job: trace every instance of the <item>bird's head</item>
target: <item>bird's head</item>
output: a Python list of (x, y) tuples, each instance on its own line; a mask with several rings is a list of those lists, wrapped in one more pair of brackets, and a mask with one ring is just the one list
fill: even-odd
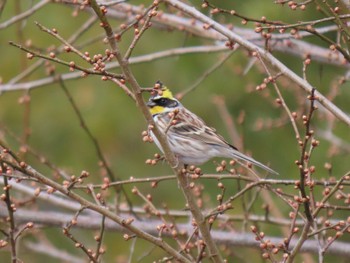
[(174, 97), (169, 89), (163, 85), (159, 80), (156, 84), (157, 86), (158, 84), (157, 90), (154, 95), (150, 97), (149, 102), (148, 100), (147, 105), (150, 109), (151, 114), (154, 115), (172, 111), (181, 105), (179, 101), (175, 98)]

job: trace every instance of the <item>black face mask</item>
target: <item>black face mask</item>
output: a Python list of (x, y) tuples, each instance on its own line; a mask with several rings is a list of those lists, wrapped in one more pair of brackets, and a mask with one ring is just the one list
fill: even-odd
[(155, 99), (150, 99), (147, 104), (148, 107), (161, 106), (161, 107), (174, 108), (178, 106), (180, 104), (175, 100), (174, 100), (167, 98), (159, 98)]

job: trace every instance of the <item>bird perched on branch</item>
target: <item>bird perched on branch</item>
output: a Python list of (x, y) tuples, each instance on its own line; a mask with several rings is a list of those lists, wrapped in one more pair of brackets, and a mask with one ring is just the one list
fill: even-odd
[[(155, 86), (155, 94), (151, 96), (147, 104), (153, 117), (154, 121), (160, 132), (166, 135), (170, 148), (175, 155), (183, 164), (192, 165), (199, 165), (204, 163), (214, 157), (220, 157), (246, 161), (267, 171), (274, 174), (279, 174), (268, 167), (248, 156), (240, 152), (233, 146), (228, 143), (223, 137), (218, 134), (214, 128), (208, 127), (202, 119), (187, 109), (172, 95), (171, 91), (158, 81)], [(163, 151), (159, 142), (151, 130), (150, 134), (157, 146)]]

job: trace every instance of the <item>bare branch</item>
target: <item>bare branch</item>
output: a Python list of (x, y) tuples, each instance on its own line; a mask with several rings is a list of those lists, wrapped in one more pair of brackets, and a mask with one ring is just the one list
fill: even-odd
[(20, 21), (30, 16), (43, 7), (51, 2), (50, 0), (42, 0), (31, 8), (20, 14), (16, 16), (14, 16), (10, 19), (9, 20), (4, 22), (1, 24), (0, 25), (0, 30), (8, 27), (15, 23)]
[[(30, 221), (34, 222), (37, 225), (42, 224), (48, 226), (60, 227), (71, 219), (73, 215), (57, 212), (21, 210), (17, 212), (16, 223), (21, 224)], [(235, 233), (234, 235), (226, 231), (212, 230), (211, 232), (216, 241), (217, 242), (228, 246), (243, 247), (249, 247), (258, 249), (258, 244), (252, 234), (242, 233)], [(80, 214), (76, 228), (99, 230), (100, 226), (101, 216), (81, 215)], [(328, 254), (341, 256), (346, 258), (350, 256), (350, 245), (346, 242), (335, 241), (328, 249)], [(138, 221), (133, 223), (135, 226), (152, 235), (157, 235), (156, 226), (162, 223), (158, 220), (151, 220), (149, 221)], [(314, 240), (307, 240), (304, 244), (300, 252), (310, 252), (317, 255), (317, 242)], [(105, 227), (107, 231), (116, 231), (120, 232), (124, 231), (122, 226), (118, 225), (112, 220), (106, 218)], [(178, 230), (187, 233), (191, 233), (191, 227), (187, 224), (177, 224)], [(275, 244), (283, 243), (283, 239), (271, 236), (267, 236), (264, 238), (268, 239)], [(293, 237), (290, 243), (290, 247), (294, 248), (297, 240)], [(0, 217), (2, 218), (7, 215), (5, 211), (0, 209)], [(170, 234), (165, 233), (166, 237)]]
[[(314, 88), (307, 82), (300, 77), (288, 68), (281, 62), (275, 58), (272, 54), (264, 50), (231, 31), (217, 22), (204, 15), (198, 11), (181, 2), (177, 0), (164, 0), (168, 3), (178, 9), (186, 13), (208, 25), (214, 30), (218, 32), (228, 39), (241, 45), (252, 52), (256, 52), (265, 60), (272, 66), (277, 69), (285, 76), (299, 86), (310, 95)], [(350, 117), (345, 112), (338, 108), (335, 104), (330, 101), (322, 94), (316, 90), (315, 97), (317, 97), (317, 101), (333, 114), (340, 120), (350, 126)]]

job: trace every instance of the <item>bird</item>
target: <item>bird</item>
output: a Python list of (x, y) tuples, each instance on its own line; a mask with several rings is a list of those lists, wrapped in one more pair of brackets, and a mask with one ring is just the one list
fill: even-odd
[[(265, 165), (242, 153), (235, 147), (227, 142), (222, 136), (217, 133), (215, 129), (210, 127), (198, 116), (186, 108), (173, 96), (171, 91), (158, 80), (155, 86), (147, 103), (146, 103), (153, 118), (155, 124), (161, 133), (166, 136), (170, 148), (180, 162), (186, 165), (200, 165), (215, 157), (228, 158), (238, 160), (245, 161), (261, 168), (272, 174), (279, 174)], [(149, 134), (160, 150), (163, 152), (162, 147), (151, 129)]]

